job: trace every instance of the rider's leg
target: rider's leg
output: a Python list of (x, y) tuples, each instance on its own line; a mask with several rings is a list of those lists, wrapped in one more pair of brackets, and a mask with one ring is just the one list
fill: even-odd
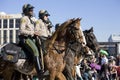
[(29, 47), (30, 46), (31, 49), (28, 50), (32, 50), (32, 53), (34, 53), (34, 58), (36, 71), (37, 71), (39, 79), (41, 77), (43, 77), (43, 70), (41, 68), (41, 62), (39, 57), (39, 53), (37, 48), (35, 44), (32, 40), (28, 39), (26, 39), (26, 43)]

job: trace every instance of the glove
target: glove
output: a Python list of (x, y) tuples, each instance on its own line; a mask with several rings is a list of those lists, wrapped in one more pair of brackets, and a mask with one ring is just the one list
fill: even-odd
[(48, 26), (48, 30), (49, 29), (53, 27), (53, 26), (52, 22), (48, 19), (46, 22), (46, 24), (48, 24), (47, 28)]
[(53, 26), (51, 22), (48, 24), (48, 28), (52, 28)]

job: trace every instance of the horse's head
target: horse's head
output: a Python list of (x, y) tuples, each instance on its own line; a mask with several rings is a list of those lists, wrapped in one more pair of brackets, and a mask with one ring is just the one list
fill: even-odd
[(68, 42), (72, 40), (73, 41), (78, 41), (76, 40), (80, 39), (81, 36), (79, 35), (81, 34), (80, 31), (80, 20), (82, 19), (78, 18), (76, 19), (74, 18), (72, 19), (71, 19), (65, 22), (58, 26), (57, 26), (55, 35), (56, 33), (57, 35), (56, 40), (60, 41), (61, 40), (66, 40), (64, 41)]
[(65, 32), (64, 28), (68, 25), (74, 20), (72, 19), (70, 19), (61, 24), (57, 25), (57, 27), (55, 31), (51, 37), (52, 38), (48, 39), (46, 44), (50, 46), (49, 47), (51, 47), (51, 45), (55, 43), (55, 41), (59, 41), (63, 40), (64, 35), (65, 37)]
[(91, 29), (83, 31), (87, 44), (85, 44), (95, 52), (97, 52), (99, 49), (99, 45), (97, 41), (96, 37), (93, 32), (93, 26)]
[(66, 38), (67, 42), (81, 42), (79, 43), (83, 42), (82, 32), (80, 28), (80, 24), (81, 18), (76, 18), (78, 19), (73, 19), (73, 20), (68, 26), (67, 24), (66, 31)]

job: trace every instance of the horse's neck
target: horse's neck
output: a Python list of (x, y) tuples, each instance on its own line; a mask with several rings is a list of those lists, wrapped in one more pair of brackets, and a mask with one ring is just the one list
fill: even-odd
[[(53, 44), (54, 44), (55, 41), (58, 36), (58, 35), (62, 34), (63, 31), (65, 30), (66, 26), (72, 22), (72, 20), (69, 20), (67, 21), (62, 24), (61, 23), (61, 27), (60, 25), (56, 31), (55, 31), (50, 40), (52, 45)], [(60, 31), (61, 33), (59, 33)]]
[(50, 40), (52, 45), (54, 43), (56, 39), (58, 34), (57, 33), (56, 31), (51, 38)]
[(55, 36), (51, 39), (47, 41), (47, 48), (50, 48), (48, 49), (53, 48), (54, 48), (54, 47), (60, 50), (64, 50), (66, 46), (66, 43), (64, 39), (63, 38), (57, 39), (57, 35), (56, 34), (52, 36)]
[(51, 48), (53, 45), (57, 37), (58, 33), (57, 32), (59, 31), (56, 31), (51, 37), (51, 38), (46, 41), (46, 44), (47, 48)]
[(53, 35), (49, 41), (50, 46), (53, 47), (50, 45), (52, 45), (56, 42), (60, 45), (64, 46), (62, 45), (64, 44), (65, 46), (65, 38), (61, 36), (57, 35), (59, 34), (57, 30)]

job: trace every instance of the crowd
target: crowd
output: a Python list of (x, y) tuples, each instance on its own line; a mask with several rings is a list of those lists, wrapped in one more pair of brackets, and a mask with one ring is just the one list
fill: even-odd
[(80, 67), (81, 76), (78, 77), (78, 80), (120, 80), (120, 54), (119, 54), (116, 56), (110, 56), (107, 52), (107, 51), (101, 49), (100, 52), (99, 52), (97, 57), (93, 56), (93, 55), (88, 58), (83, 59), (83, 61), (81, 63), (79, 69)]

